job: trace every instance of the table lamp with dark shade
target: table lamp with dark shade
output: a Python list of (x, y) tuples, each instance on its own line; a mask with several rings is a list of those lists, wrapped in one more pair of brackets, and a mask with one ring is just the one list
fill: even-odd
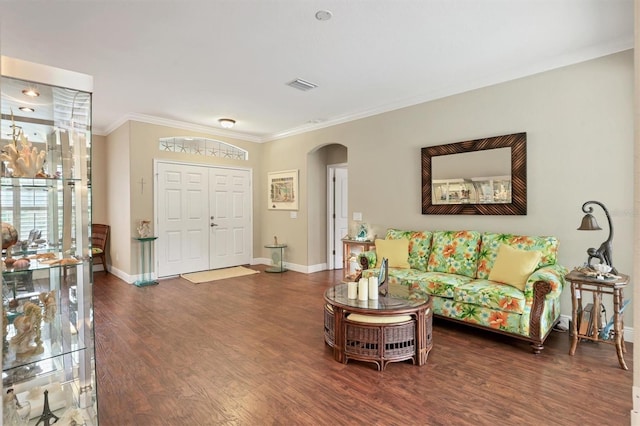
[(608, 211), (602, 203), (597, 201), (587, 201), (582, 205), (582, 210), (585, 214), (578, 230), (601, 230), (595, 218), (592, 214), (594, 209), (588, 205), (593, 204), (599, 205), (605, 213), (608, 221), (609, 229), (609, 237), (600, 245), (598, 249), (590, 248), (587, 250), (588, 258), (587, 264), (591, 268), (591, 260), (595, 258), (599, 260), (601, 264), (606, 264), (612, 268), (611, 273), (617, 274), (617, 271), (613, 265), (612, 260), (612, 251), (613, 229), (612, 222)]

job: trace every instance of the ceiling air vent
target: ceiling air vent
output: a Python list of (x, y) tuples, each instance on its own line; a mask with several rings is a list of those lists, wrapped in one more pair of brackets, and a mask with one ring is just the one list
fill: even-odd
[(307, 91), (314, 88), (318, 87), (318, 85), (299, 78), (287, 83), (288, 86), (304, 91)]

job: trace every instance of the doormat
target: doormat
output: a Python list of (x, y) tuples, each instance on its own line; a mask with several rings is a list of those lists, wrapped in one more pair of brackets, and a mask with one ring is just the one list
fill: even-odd
[(214, 281), (224, 279), (249, 275), (260, 273), (258, 271), (240, 266), (235, 267), (213, 270), (191, 273), (185, 274), (181, 274), (181, 277), (195, 284)]

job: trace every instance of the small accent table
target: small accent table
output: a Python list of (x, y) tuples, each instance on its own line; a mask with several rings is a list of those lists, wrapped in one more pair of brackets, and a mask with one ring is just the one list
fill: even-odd
[[(623, 290), (629, 282), (629, 276), (619, 273), (620, 279), (597, 279), (583, 274), (574, 270), (564, 277), (571, 285), (572, 307), (572, 327), (573, 337), (569, 355), (574, 356), (579, 340), (583, 339), (615, 345), (620, 366), (624, 371), (628, 369), (624, 359), (624, 354), (626, 350), (623, 337)], [(611, 294), (613, 298), (613, 324), (612, 339), (607, 339), (608, 336), (601, 336), (602, 325), (601, 308), (603, 294)], [(589, 327), (584, 327), (592, 331), (579, 333), (578, 328), (578, 316), (583, 310), (583, 298), (584, 292), (592, 293), (593, 304)]]
[(265, 272), (278, 273), (286, 272), (287, 270), (284, 266), (284, 259), (283, 255), (284, 253), (284, 249), (288, 246), (285, 244), (267, 244), (263, 247), (267, 248), (272, 249), (272, 257), (273, 266), (265, 269)]
[[(380, 296), (378, 300), (362, 301), (348, 298), (347, 284), (342, 283), (326, 290), (324, 295), (325, 303), (324, 313), (325, 321), (325, 342), (333, 348), (335, 360), (345, 364), (351, 359), (376, 363), (378, 370), (384, 370), (388, 363), (411, 359), (416, 365), (424, 365), (432, 346), (432, 298), (413, 300)], [(360, 314), (357, 319), (349, 318), (352, 314)], [(363, 316), (369, 320), (363, 322)]]
[(352, 247), (361, 247), (362, 251), (367, 251), (375, 247), (375, 241), (367, 241), (348, 239), (345, 238), (341, 240), (343, 244), (343, 270), (347, 276), (350, 272), (349, 267), (349, 256), (351, 252)]
[(134, 283), (135, 286), (141, 287), (160, 284), (159, 282), (153, 278), (152, 273), (153, 268), (152, 261), (152, 252), (153, 242), (159, 237), (134, 237), (134, 239), (140, 242), (141, 259), (142, 278)]

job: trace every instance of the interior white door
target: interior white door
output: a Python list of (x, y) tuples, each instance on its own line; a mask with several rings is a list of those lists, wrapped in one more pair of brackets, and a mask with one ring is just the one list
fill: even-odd
[(251, 178), (249, 170), (212, 168), (209, 173), (209, 181), (210, 195), (209, 200), (210, 222), (210, 242), (209, 257), (210, 269), (215, 269), (251, 263), (252, 230), (251, 221)]
[(157, 244), (158, 268), (158, 276), (162, 277), (209, 269), (209, 207), (208, 203), (209, 169), (204, 167), (169, 163), (158, 163), (157, 167), (158, 185), (156, 206), (157, 210), (158, 234), (159, 240)]
[(348, 234), (348, 172), (346, 168), (335, 168), (334, 191), (334, 213), (335, 217), (334, 226), (335, 256), (335, 269), (341, 269), (343, 265), (343, 253), (341, 239)]

